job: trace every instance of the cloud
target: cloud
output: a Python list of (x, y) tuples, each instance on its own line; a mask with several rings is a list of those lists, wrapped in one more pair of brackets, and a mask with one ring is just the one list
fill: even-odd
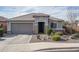
[(50, 15), (54, 17), (57, 17), (63, 19), (67, 19), (66, 15), (67, 17), (67, 11), (68, 7), (69, 9), (73, 9), (71, 7), (63, 6), (26, 6), (28, 7), (24, 6), (0, 6), (0, 16), (4, 16), (8, 18), (11, 18), (17, 16), (26, 14), (31, 13), (45, 13)]

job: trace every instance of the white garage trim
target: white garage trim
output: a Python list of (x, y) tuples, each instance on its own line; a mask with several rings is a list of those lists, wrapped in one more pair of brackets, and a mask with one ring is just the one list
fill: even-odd
[(34, 22), (30, 22), (26, 21), (28, 22), (24, 21), (26, 22), (10, 22), (13, 23), (32, 23)]

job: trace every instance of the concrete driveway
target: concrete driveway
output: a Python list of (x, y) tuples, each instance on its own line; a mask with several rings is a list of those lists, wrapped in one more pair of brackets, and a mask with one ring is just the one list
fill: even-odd
[(18, 35), (8, 35), (4, 37), (1, 38), (0, 44), (25, 44), (30, 42), (32, 35), (20, 34)]
[(16, 36), (15, 36), (13, 40), (8, 43), (9, 44), (25, 44), (30, 42), (32, 35), (27, 35), (21, 34)]
[[(19, 44), (19, 45), (24, 44), (26, 44), (30, 42), (32, 35), (28, 35), (24, 34), (15, 35), (11, 34), (12, 35), (7, 35), (4, 37), (0, 38), (1, 39), (0, 42), (0, 51), (2, 51), (6, 49), (9, 45), (15, 45), (17, 47), (16, 45)], [(11, 48), (12, 50), (12, 47), (8, 48), (10, 49)]]

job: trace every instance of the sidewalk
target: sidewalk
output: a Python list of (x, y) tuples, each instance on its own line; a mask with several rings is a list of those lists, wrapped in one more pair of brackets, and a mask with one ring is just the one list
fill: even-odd
[[(39, 43), (34, 43), (20, 44), (10, 44), (5, 46), (2, 50), (4, 52), (27, 52), (31, 51), (29, 52), (38, 50), (43, 49), (48, 49), (53, 48), (51, 49), (55, 48), (59, 49), (57, 48), (77, 48), (74, 50), (78, 50), (79, 52), (79, 43), (55, 43), (45, 42), (41, 42)], [(72, 50), (74, 49), (69, 49)]]
[(45, 42), (42, 42), (38, 43), (34, 43), (30, 44), (30, 49), (33, 51), (42, 49), (55, 48), (68, 48), (72, 47), (76, 48), (77, 47), (78, 48), (79, 47), (79, 43), (57, 43)]

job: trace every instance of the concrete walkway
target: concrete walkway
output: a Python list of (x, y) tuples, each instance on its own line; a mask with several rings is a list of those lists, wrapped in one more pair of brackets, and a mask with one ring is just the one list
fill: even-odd
[[(7, 52), (27, 52), (31, 51), (29, 52), (33, 51), (31, 52), (35, 51), (39, 51), (37, 50), (41, 51), (45, 51), (40, 49), (48, 49), (53, 48), (51, 49), (58, 48), (56, 49), (61, 48), (73, 48), (71, 47), (76, 48), (75, 50), (79, 51), (79, 43), (74, 43), (76, 44), (72, 43), (55, 43), (45, 42), (41, 42), (39, 43), (34, 43), (20, 44), (12, 44), (4, 45), (6, 46), (2, 49), (0, 51)], [(74, 49), (69, 49), (72, 50)], [(56, 50), (55, 49), (55, 51), (56, 51)]]
[[(45, 42), (41, 42), (39, 43), (34, 43), (30, 44), (30, 49), (33, 51), (42, 49), (55, 48), (66, 48), (75, 47), (73, 48), (79, 47), (79, 43), (74, 43), (76, 44), (72, 43), (55, 43)], [(78, 50), (79, 50), (79, 49), (78, 48)]]

